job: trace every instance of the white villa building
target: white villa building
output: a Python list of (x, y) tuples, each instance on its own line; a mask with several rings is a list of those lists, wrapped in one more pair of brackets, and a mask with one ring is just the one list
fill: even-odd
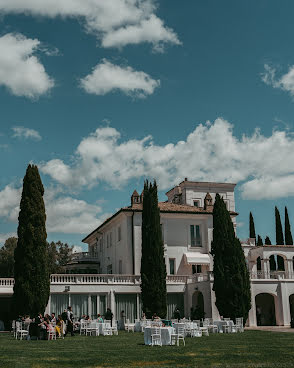
[[(122, 208), (82, 240), (88, 244), (88, 252), (75, 254), (73, 261), (67, 267), (67, 274), (59, 275), (51, 275), (51, 293), (46, 312), (60, 313), (70, 304), (76, 316), (88, 314), (95, 318), (98, 313), (103, 314), (108, 306), (118, 320), (120, 312), (124, 310), (128, 319), (133, 320), (141, 316), (140, 279), (141, 249), (142, 198), (135, 190), (131, 198), (130, 206)], [(167, 192), (167, 202), (159, 202), (167, 276), (167, 290), (168, 318), (172, 317), (175, 306), (179, 307), (183, 316), (190, 317), (191, 307), (195, 308), (202, 294), (204, 303), (205, 317), (220, 318), (215, 302), (215, 296), (213, 290), (213, 260), (210, 254), (213, 229), (212, 211), (216, 193), (222, 195), (236, 227), (236, 218), (234, 192), (235, 184), (222, 183), (194, 182), (185, 180)], [(255, 239), (250, 239), (242, 244), (250, 273), (252, 305), (246, 325), (253, 326), (257, 324), (290, 326), (291, 315), (294, 319), (294, 274), (293, 269), (294, 245), (285, 245), (255, 246)], [(0, 279), (0, 301), (13, 294), (13, 279)]]

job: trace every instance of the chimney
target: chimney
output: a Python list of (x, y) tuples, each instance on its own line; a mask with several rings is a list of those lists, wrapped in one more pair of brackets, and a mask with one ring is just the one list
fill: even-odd
[(140, 203), (140, 197), (137, 191), (135, 189), (131, 197), (131, 205)]

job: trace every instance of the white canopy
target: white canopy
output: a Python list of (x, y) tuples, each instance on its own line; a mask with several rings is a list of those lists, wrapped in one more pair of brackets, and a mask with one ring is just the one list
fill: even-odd
[(185, 253), (186, 261), (186, 263), (190, 264), (209, 265), (210, 263), (210, 258), (208, 254), (204, 254), (199, 252), (188, 252), (190, 253)]

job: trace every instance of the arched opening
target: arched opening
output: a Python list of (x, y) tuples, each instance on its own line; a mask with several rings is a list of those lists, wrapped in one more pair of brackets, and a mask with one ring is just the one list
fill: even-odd
[(257, 263), (257, 271), (261, 271), (262, 267), (261, 269), (261, 257), (259, 256), (256, 261)]
[(256, 295), (255, 299), (256, 307), (256, 311), (257, 325), (260, 326), (275, 326), (276, 324), (275, 309), (275, 300), (273, 295), (266, 293), (262, 293), (257, 295)]
[(203, 295), (201, 291), (197, 291), (193, 293), (192, 298), (191, 318), (193, 320), (199, 320), (204, 318), (205, 317), (204, 306), (204, 300)]
[(284, 258), (282, 256), (278, 255), (271, 255), (269, 259), (270, 267), (270, 271), (285, 271), (285, 269)]
[(293, 294), (289, 296), (290, 317), (292, 318), (290, 318), (291, 322), (291, 327), (294, 327), (294, 294)]

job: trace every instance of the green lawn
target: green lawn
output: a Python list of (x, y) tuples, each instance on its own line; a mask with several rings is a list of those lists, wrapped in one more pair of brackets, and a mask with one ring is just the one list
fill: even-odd
[(9, 334), (0, 334), (0, 367), (17, 367), (21, 368), (30, 367), (38, 368), (49, 367), (161, 367), (271, 367), (279, 368), (284, 367), (294, 367), (294, 333), (277, 333), (257, 331), (247, 331), (241, 334), (212, 334), (208, 337), (194, 338), (186, 338), (186, 346), (173, 346), (153, 347), (143, 345), (143, 334), (120, 332), (119, 336), (105, 337), (101, 336), (97, 337), (81, 336), (67, 337), (63, 340), (51, 341), (17, 341)]

